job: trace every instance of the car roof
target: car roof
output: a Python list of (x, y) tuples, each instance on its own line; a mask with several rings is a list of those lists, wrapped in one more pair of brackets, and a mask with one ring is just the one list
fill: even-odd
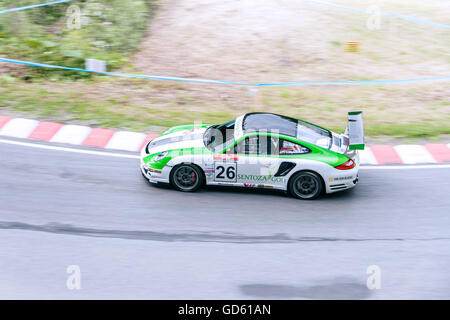
[(244, 116), (242, 123), (242, 128), (244, 133), (259, 131), (266, 131), (280, 134), (297, 138), (297, 125), (299, 120), (294, 118), (289, 117), (271, 113), (255, 112), (253, 113), (249, 113)]

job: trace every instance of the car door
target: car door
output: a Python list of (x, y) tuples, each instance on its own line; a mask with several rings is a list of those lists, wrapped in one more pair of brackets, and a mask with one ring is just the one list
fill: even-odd
[(279, 160), (277, 156), (278, 144), (273, 148), (271, 135), (265, 134), (250, 134), (242, 139), (239, 143), (235, 145), (233, 152), (236, 156), (236, 171), (237, 173), (236, 182), (246, 187), (266, 187), (283, 188), (283, 179), (279, 179), (274, 176), (278, 169), (279, 165)]

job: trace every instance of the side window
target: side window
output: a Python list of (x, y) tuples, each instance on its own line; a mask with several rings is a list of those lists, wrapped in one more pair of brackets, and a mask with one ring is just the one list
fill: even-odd
[(291, 155), (304, 154), (310, 152), (309, 148), (304, 147), (299, 144), (286, 140), (275, 137), (263, 135), (247, 137), (234, 146), (233, 153), (237, 154), (254, 155)]
[(299, 144), (286, 140), (281, 139), (280, 141), (280, 145), (279, 154), (282, 155), (293, 155), (304, 154), (310, 152), (309, 148), (304, 147)]
[(259, 140), (259, 136), (253, 136), (245, 138), (246, 150), (246, 154), (251, 155), (258, 155), (260, 150)]
[(253, 136), (247, 137), (234, 146), (234, 150), (233, 150), (235, 154), (258, 155), (266, 155), (270, 151), (270, 147), (268, 143), (268, 137), (265, 135), (257, 135)]

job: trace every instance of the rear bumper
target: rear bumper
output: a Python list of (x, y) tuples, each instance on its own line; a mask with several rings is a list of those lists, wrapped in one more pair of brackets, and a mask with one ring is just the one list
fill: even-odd
[(333, 170), (329, 172), (329, 175), (325, 182), (326, 188), (326, 193), (332, 193), (352, 188), (356, 186), (359, 180), (358, 171), (359, 173), (359, 157), (355, 157), (354, 161), (355, 161), (356, 165), (353, 169), (347, 170), (340, 170), (333, 168)]
[(327, 185), (326, 192), (328, 193), (332, 193), (348, 189), (355, 187), (359, 179), (357, 174), (355, 178), (355, 176), (347, 176), (349, 177), (344, 179), (346, 180), (334, 180)]

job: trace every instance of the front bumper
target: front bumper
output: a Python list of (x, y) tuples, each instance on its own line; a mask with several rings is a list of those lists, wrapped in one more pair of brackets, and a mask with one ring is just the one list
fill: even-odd
[(167, 183), (169, 182), (169, 178), (170, 168), (167, 166), (162, 169), (163, 170), (154, 169), (148, 166), (142, 161), (141, 160), (140, 168), (143, 175), (152, 183), (156, 183), (160, 182)]
[(149, 171), (145, 165), (146, 164), (141, 163), (140, 168), (142, 173), (146, 178), (150, 180), (151, 179), (151, 175)]

